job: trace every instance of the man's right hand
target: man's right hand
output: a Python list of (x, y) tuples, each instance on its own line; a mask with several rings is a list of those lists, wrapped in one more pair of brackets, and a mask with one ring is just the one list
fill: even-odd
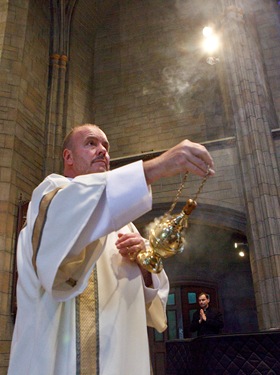
[(188, 140), (184, 140), (172, 148), (155, 158), (144, 162), (144, 171), (147, 183), (147, 184), (151, 184), (163, 177), (170, 177), (181, 173), (185, 173), (188, 171), (199, 176), (204, 177), (209, 171), (209, 175), (214, 175), (214, 165), (212, 157), (204, 146), (200, 144), (192, 142)]

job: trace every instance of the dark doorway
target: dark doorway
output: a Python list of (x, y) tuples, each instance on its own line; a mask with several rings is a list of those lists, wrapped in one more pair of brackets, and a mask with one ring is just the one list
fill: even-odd
[(162, 333), (158, 333), (155, 329), (148, 328), (151, 357), (153, 367), (154, 375), (161, 375), (165, 374), (166, 363), (165, 354), (165, 344), (167, 340), (171, 340), (195, 337), (196, 334), (192, 334), (189, 329), (193, 313), (198, 307), (197, 300), (198, 294), (202, 291), (210, 295), (211, 302), (211, 306), (219, 308), (218, 297), (218, 291), (215, 285), (208, 286), (204, 283), (196, 283), (188, 282), (180, 285), (172, 286), (170, 289), (167, 306), (167, 315), (168, 327), (166, 331)]

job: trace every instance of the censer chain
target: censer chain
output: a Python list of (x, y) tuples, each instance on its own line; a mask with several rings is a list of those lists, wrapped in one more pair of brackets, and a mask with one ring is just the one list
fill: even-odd
[[(173, 203), (172, 204), (169, 210), (164, 216), (172, 215), (171, 214), (176, 205), (184, 187), (184, 185), (188, 176), (189, 172), (187, 171), (185, 174), (183, 179), (180, 185)], [(193, 200), (196, 201), (204, 185), (205, 184), (210, 172), (209, 173), (209, 169), (207, 173), (201, 183), (197, 191)]]
[(188, 174), (189, 172), (187, 171), (184, 176), (182, 181), (180, 185), (175, 198), (169, 210), (164, 216), (168, 216), (171, 215), (172, 212), (176, 205), (181, 194), (184, 187), (184, 185), (188, 176)]
[(209, 173), (209, 169), (208, 171), (201, 183), (199, 187), (193, 200), (196, 201), (198, 197), (199, 193), (200, 194), (203, 187), (206, 182), (210, 172)]

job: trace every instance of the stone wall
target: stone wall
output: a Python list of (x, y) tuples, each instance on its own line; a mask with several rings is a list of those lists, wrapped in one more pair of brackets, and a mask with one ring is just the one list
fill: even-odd
[(176, 6), (179, 2), (148, 1), (144, 4), (136, 1), (121, 1), (119, 7), (115, 7), (97, 33), (95, 60), (95, 94), (96, 122), (100, 124), (108, 134), (112, 144), (111, 149), (112, 157), (122, 156), (165, 149), (187, 137), (195, 141), (202, 142), (233, 136), (233, 130), (225, 108), (227, 95), (219, 79), (221, 66), (217, 65), (212, 66), (206, 63), (206, 56), (201, 48), (203, 24), (199, 18), (199, 10), (203, 13), (204, 9), (197, 9), (191, 5), (182, 10)]
[[(97, 32), (95, 58), (95, 94), (96, 122), (106, 131), (111, 143), (111, 155), (117, 159), (129, 155), (143, 155), (166, 149), (185, 138), (204, 143), (210, 150), (215, 160), (217, 175), (205, 184), (199, 202), (212, 205), (214, 216), (207, 219), (209, 225), (215, 216), (215, 209), (223, 208), (248, 214), (244, 193), (247, 175), (242, 172), (239, 158), (240, 144), (234, 142), (229, 146), (228, 139), (235, 139), (235, 130), (232, 122), (234, 114), (229, 99), (229, 91), (234, 89), (226, 77), (232, 73), (226, 66), (226, 56), (220, 53), (220, 62), (214, 65), (207, 64), (205, 55), (201, 52), (202, 29), (208, 21), (222, 17), (222, 9), (217, 2), (209, 2), (201, 8), (199, 4), (193, 5), (189, 2), (179, 2), (148, 1), (144, 4), (137, 1), (120, 1)], [(261, 100), (261, 108), (271, 129), (279, 129), (278, 106), (278, 99), (280, 88), (278, 83), (279, 73), (277, 56), (279, 55), (279, 11), (276, 4), (271, 1), (266, 3), (255, 1), (253, 7), (246, 1), (241, 12), (245, 30), (251, 42), (248, 48), (257, 48), (256, 71), (247, 71), (249, 88), (242, 82), (253, 97), (262, 95), (261, 89), (265, 85), (267, 95), (271, 97), (270, 101)], [(163, 203), (171, 204), (183, 176), (157, 182), (153, 187), (155, 205)], [(199, 182), (197, 178), (191, 176), (186, 185), (186, 190), (191, 193), (195, 192)], [(232, 99), (242, 103), (244, 92)], [(248, 114), (242, 126), (246, 127), (250, 120)], [(258, 168), (251, 159), (251, 170)], [(233, 14), (240, 11), (233, 6)], [(252, 142), (250, 154), (254, 154), (253, 146)], [(230, 2), (221, 2), (228, 6)], [(232, 64), (232, 71), (237, 68)], [(250, 295), (253, 296), (251, 284)]]
[(279, 22), (280, 16), (280, 6), (278, 1), (270, 1), (266, 2), (258, 1), (255, 10), (255, 20), (257, 27), (259, 40), (262, 48), (263, 60), (267, 73), (267, 78), (269, 82), (269, 89), (271, 92), (271, 98), (275, 109), (276, 117), (271, 122), (273, 128), (278, 128), (280, 121), (280, 78), (279, 74), (280, 68), (280, 26)]
[[(172, 3), (148, 1), (143, 4), (136, 1), (122, 1), (114, 7), (104, 23), (97, 31), (95, 59), (95, 121), (107, 132), (111, 145), (111, 157), (117, 157), (154, 152), (166, 149), (185, 138), (204, 143), (212, 152), (214, 140), (220, 140), (220, 147), (214, 147), (213, 155), (217, 171), (216, 177), (207, 183), (200, 198), (202, 202), (229, 207), (239, 210), (244, 210), (241, 176), (238, 166), (237, 156), (234, 144), (228, 147), (225, 139), (234, 136), (228, 105), (228, 96), (223, 76), (223, 64), (211, 65), (206, 63), (206, 56), (201, 48), (203, 21), (208, 13), (218, 11), (214, 5), (202, 9), (177, 2)], [(153, 186), (154, 196), (154, 203), (172, 201), (180, 182), (179, 177), (159, 182)], [(199, 184), (198, 179), (190, 177), (185, 188), (194, 194)]]
[(94, 122), (94, 105), (93, 94), (94, 82), (93, 77), (94, 65), (95, 31), (97, 24), (97, 18), (95, 6), (87, 6), (83, 0), (77, 7), (73, 16), (70, 38), (68, 80), (67, 116), (67, 128), (87, 122)]
[(8, 346), (13, 327), (10, 312), (10, 295), (12, 284), (12, 272), (14, 260), (14, 246), (16, 223), (17, 206), (19, 199), (29, 199), (33, 189), (42, 178), (44, 146), (44, 129), (47, 95), (49, 33), (50, 23), (48, 5), (38, 0), (20, 1), (10, 1), (8, 6), (6, 22), (3, 26), (4, 33), (1, 48), (0, 75), (0, 134), (1, 138), (0, 151), (0, 242), (0, 338), (1, 342), (0, 349), (0, 374), (6, 374)]
[(0, 61), (1, 59), (2, 53), (4, 40), (5, 30), (7, 19), (8, 4), (7, 1), (3, 0), (1, 0), (0, 3)]
[[(104, 17), (111, 8), (114, 8), (114, 4), (119, 2), (116, 0), (105, 0), (101, 2), (96, 0), (92, 1), (84, 0), (78, 0), (75, 8), (71, 22), (69, 41), (69, 61), (67, 75), (67, 107), (66, 126), (67, 130), (76, 125), (88, 122), (95, 123), (96, 104), (94, 99), (95, 83), (94, 71), (96, 70), (94, 59), (96, 48), (95, 38), (98, 27), (102, 24)], [(109, 37), (106, 34), (105, 38)]]
[[(112, 5), (104, 20), (97, 15), (97, 1), (79, 0), (76, 6), (70, 36), (70, 44), (67, 77), (66, 117), (64, 121), (67, 128), (81, 122), (94, 121), (104, 129), (111, 141), (111, 156), (115, 159), (154, 152), (166, 149), (185, 138), (204, 143), (214, 157), (217, 172), (215, 177), (207, 182), (199, 198), (200, 205), (209, 205), (213, 213), (215, 209), (234, 210), (245, 216), (243, 186), (228, 88), (224, 78), (223, 61), (215, 65), (206, 64), (206, 56), (200, 49), (202, 27), (222, 12), (221, 2), (212, 1), (201, 4), (189, 1), (139, 0), (106, 1)], [(6, 374), (9, 346), (13, 326), (10, 315), (10, 300), (17, 207), (18, 199), (29, 200), (33, 189), (43, 177), (44, 165), (45, 121), (47, 101), (50, 31), (50, 4), (39, 0), (7, 1), (0, 0), (0, 195), (0, 375)], [(274, 131), (274, 142), (279, 164), (280, 152), (279, 132), (280, 108), (279, 64), (280, 38), (279, 7), (275, 1), (254, 0), (254, 8), (246, 8), (246, 15), (258, 25), (255, 39), (259, 44), (268, 83), (267, 91), (271, 97), (271, 110), (270, 126)], [(168, 207), (172, 201), (183, 176), (161, 181), (153, 186), (155, 206), (163, 204)], [(196, 177), (189, 177), (181, 201), (195, 192), (200, 182)], [(231, 290), (229, 285), (223, 296), (223, 304), (227, 304), (226, 293)], [(211, 214), (206, 221), (211, 222)]]

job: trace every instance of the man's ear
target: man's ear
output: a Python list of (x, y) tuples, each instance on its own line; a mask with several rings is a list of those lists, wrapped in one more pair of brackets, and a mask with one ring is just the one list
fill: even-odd
[(64, 163), (69, 166), (73, 165), (73, 156), (72, 151), (68, 149), (64, 149), (63, 154)]

